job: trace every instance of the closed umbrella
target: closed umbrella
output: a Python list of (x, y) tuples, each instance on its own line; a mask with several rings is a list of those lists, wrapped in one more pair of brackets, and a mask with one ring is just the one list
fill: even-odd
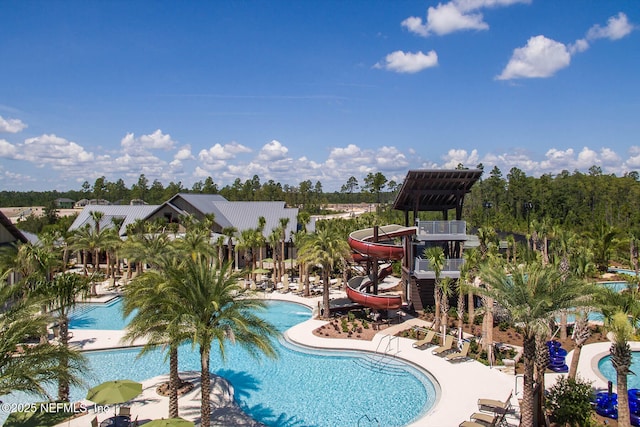
[(185, 420), (181, 418), (170, 418), (172, 419), (167, 419), (153, 420), (149, 422), (144, 424), (145, 427), (193, 427), (194, 423), (190, 421)]

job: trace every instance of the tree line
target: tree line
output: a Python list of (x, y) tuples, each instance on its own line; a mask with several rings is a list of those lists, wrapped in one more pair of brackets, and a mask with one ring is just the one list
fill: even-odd
[(50, 206), (56, 199), (67, 198), (77, 201), (84, 199), (102, 199), (114, 204), (128, 204), (133, 200), (142, 200), (149, 204), (160, 204), (178, 193), (219, 194), (231, 201), (284, 201), (290, 206), (304, 207), (309, 211), (318, 210), (323, 204), (332, 203), (386, 202), (391, 201), (398, 186), (394, 180), (389, 181), (381, 172), (367, 174), (361, 185), (353, 175), (348, 179), (339, 192), (325, 192), (320, 181), (303, 180), (297, 185), (282, 184), (273, 180), (262, 182), (258, 174), (244, 181), (237, 177), (231, 185), (219, 186), (210, 176), (193, 184), (191, 188), (185, 188), (181, 182), (170, 182), (166, 187), (157, 179), (150, 183), (145, 175), (141, 174), (135, 184), (128, 188), (122, 179), (112, 182), (107, 180), (104, 176), (97, 178), (92, 185), (86, 180), (79, 190), (70, 190), (65, 192), (53, 191), (30, 191), (24, 192), (4, 190), (0, 192), (0, 207), (27, 206)]

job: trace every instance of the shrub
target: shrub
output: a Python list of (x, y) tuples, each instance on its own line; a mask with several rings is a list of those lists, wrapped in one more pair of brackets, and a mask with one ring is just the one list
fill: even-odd
[(349, 327), (348, 322), (346, 318), (342, 318), (341, 326), (342, 328), (342, 332), (346, 332), (345, 333), (349, 332)]
[(595, 425), (593, 418), (593, 409), (591, 405), (593, 394), (591, 383), (580, 379), (571, 379), (562, 375), (549, 391), (546, 401), (546, 407), (551, 411), (551, 415), (556, 422), (562, 425), (579, 426), (590, 426)]
[(362, 320), (362, 327), (365, 329), (369, 329), (369, 324), (366, 320)]
[(499, 330), (505, 332), (503, 331), (507, 331), (509, 328), (509, 323), (505, 321), (501, 321), (499, 324)]

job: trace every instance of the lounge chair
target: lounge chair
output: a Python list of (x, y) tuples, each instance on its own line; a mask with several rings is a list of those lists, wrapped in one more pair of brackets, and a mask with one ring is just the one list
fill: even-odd
[(99, 427), (99, 424), (97, 416), (93, 418), (91, 422), (91, 427)]
[(446, 352), (451, 350), (453, 345), (454, 339), (453, 335), (448, 335), (445, 337), (445, 341), (443, 345), (436, 348), (432, 351), (432, 354), (436, 355), (443, 356)]
[(130, 417), (131, 415), (131, 408), (126, 406), (121, 406), (119, 409), (118, 415), (121, 416), (125, 416)]
[(502, 425), (504, 421), (505, 415), (504, 413), (491, 415), (486, 413), (476, 412), (471, 415), (470, 418), (471, 421), (477, 423), (490, 427), (496, 427)]
[(461, 350), (456, 352), (447, 354), (445, 357), (445, 359), (451, 362), (456, 362), (464, 360), (468, 358), (468, 356), (467, 355), (470, 347), (470, 343), (469, 341), (465, 341), (462, 346)]
[(497, 414), (504, 414), (511, 409), (511, 400), (513, 393), (512, 391), (507, 399), (503, 401), (492, 399), (478, 399), (478, 406), (479, 410), (483, 411), (488, 411), (493, 412)]
[(424, 338), (413, 343), (411, 347), (419, 349), (421, 350), (434, 345), (432, 342), (434, 337), (436, 336), (436, 332), (433, 330), (428, 330)]
[(458, 427), (487, 427), (485, 426), (487, 425), (476, 422), (470, 421), (464, 421), (458, 425), (460, 426)]

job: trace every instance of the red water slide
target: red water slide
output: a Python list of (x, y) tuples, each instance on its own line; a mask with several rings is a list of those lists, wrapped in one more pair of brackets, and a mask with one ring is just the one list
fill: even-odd
[[(348, 242), (353, 251), (353, 260), (359, 262), (371, 258), (375, 261), (392, 261), (402, 259), (404, 255), (404, 247), (395, 243), (394, 238), (415, 234), (417, 227), (406, 227), (398, 225), (379, 226), (377, 231), (373, 228), (355, 231), (349, 235)], [(379, 295), (366, 292), (372, 281), (368, 276), (357, 276), (349, 280), (346, 289), (349, 299), (366, 307), (378, 310), (386, 310), (397, 309), (402, 306), (402, 296), (397, 294)], [(390, 273), (391, 265), (381, 270), (378, 276), (380, 281)]]

